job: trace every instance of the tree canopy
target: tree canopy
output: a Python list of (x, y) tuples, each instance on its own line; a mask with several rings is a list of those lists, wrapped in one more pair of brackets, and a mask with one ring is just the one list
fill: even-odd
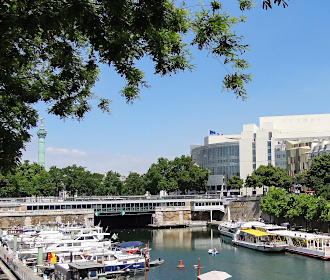
[[(111, 66), (127, 82), (120, 93), (128, 103), (139, 96), (140, 89), (149, 85), (144, 79), (144, 74), (136, 63), (146, 56), (154, 63), (154, 73), (161, 75), (170, 75), (186, 69), (192, 69), (190, 58), (190, 46), (195, 46), (202, 51), (206, 51), (232, 67), (232, 71), (226, 74), (223, 80), (224, 89), (232, 90), (239, 97), (246, 97), (245, 85), (252, 77), (245, 71), (249, 64), (243, 56), (248, 46), (240, 35), (235, 34), (233, 28), (236, 24), (245, 22), (244, 16), (233, 17), (223, 10), (220, 2), (208, 0), (205, 5), (195, 4), (191, 6), (166, 0), (141, 1), (127, 0), (108, 1), (104, 0), (63, 0), (0, 0), (0, 138), (0, 170), (7, 171), (19, 161), (25, 142), (30, 139), (29, 130), (37, 124), (38, 114), (33, 105), (39, 102), (47, 103), (48, 112), (63, 118), (70, 117), (81, 119), (91, 108), (91, 99), (99, 99), (98, 106), (102, 111), (109, 111), (110, 98), (98, 98), (91, 90), (98, 78), (99, 66), (103, 64)], [(240, 11), (253, 8), (253, 0), (237, 0)], [(263, 0), (263, 8), (272, 8), (272, 3), (286, 7), (285, 0)]]
[(227, 189), (238, 189), (242, 188), (244, 182), (243, 179), (239, 178), (241, 177), (236, 175), (232, 177), (227, 180), (226, 185)]
[(100, 196), (115, 195), (143, 195), (148, 191), (152, 194), (158, 194), (161, 189), (169, 192), (178, 191), (185, 194), (188, 190), (193, 190), (198, 192), (206, 190), (208, 175), (208, 171), (200, 168), (192, 162), (191, 157), (187, 156), (180, 156), (171, 161), (164, 158), (160, 158), (157, 163), (152, 164), (147, 173), (142, 175), (132, 172), (125, 178), (117, 172), (111, 170), (104, 174), (94, 173), (87, 170), (83, 167), (74, 165), (62, 168), (52, 167), (47, 171), (41, 166), (35, 163), (31, 164), (27, 161), (19, 165), (14, 169), (4, 174), (0, 172), (0, 197), (45, 196), (54, 196), (59, 195), (61, 191), (65, 191), (69, 196), (91, 196), (96, 195)]
[(169, 192), (180, 191), (181, 193), (185, 193), (189, 190), (193, 190), (198, 192), (206, 190), (207, 185), (207, 181), (209, 173), (208, 170), (200, 168), (194, 164), (190, 156), (184, 156), (178, 157), (171, 161), (167, 159), (163, 158), (159, 158), (157, 163), (153, 163), (145, 175), (146, 186), (146, 190), (150, 192), (151, 194), (155, 194), (162, 190)]
[(311, 165), (310, 169), (302, 172), (297, 175), (297, 181), (302, 184), (314, 190), (317, 196), (321, 196), (326, 199), (330, 200), (330, 154), (326, 154), (314, 158)]
[(261, 165), (249, 176), (247, 178), (245, 182), (246, 186), (249, 187), (259, 187), (266, 186), (271, 187), (288, 189), (292, 184), (292, 178), (290, 177), (285, 169), (279, 167), (275, 167), (271, 165), (266, 165), (268, 166)]
[(261, 198), (260, 202), (260, 206), (263, 212), (276, 217), (281, 218), (285, 218), (291, 220), (298, 217), (303, 218), (308, 221), (330, 221), (330, 206), (326, 200), (322, 197), (318, 197), (305, 194), (296, 195), (292, 194), (288, 195), (288, 193), (283, 189), (279, 188), (277, 189), (271, 189), (265, 197)]

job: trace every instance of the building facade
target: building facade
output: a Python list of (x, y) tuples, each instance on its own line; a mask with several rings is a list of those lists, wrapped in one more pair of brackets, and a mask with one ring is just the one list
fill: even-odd
[(204, 138), (204, 145), (195, 146), (191, 146), (191, 155), (194, 162), (198, 165), (209, 170), (211, 175), (221, 175), (228, 178), (238, 174), (243, 180), (261, 165), (266, 165), (270, 164), (284, 168), (293, 176), (308, 167), (311, 155), (319, 154), (320, 152), (325, 153), (329, 149), (330, 131), (330, 114), (313, 114), (311, 115), (299, 115), (285, 116), (263, 117), (259, 117), (259, 125), (253, 124), (244, 124), (241, 133), (236, 135), (210, 135)]

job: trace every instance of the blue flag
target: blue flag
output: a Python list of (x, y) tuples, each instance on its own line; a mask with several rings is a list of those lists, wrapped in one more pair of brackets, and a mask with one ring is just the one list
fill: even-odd
[(215, 131), (211, 130), (209, 130), (209, 135), (221, 135)]

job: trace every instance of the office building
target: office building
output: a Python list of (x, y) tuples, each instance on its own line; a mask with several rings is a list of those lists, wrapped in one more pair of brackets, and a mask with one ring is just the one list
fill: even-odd
[(244, 124), (241, 134), (229, 135), (209, 135), (204, 138), (204, 145), (197, 145), (191, 146), (191, 155), (194, 162), (201, 167), (209, 169), (211, 175), (221, 175), (225, 179), (238, 174), (243, 180), (261, 165), (266, 165), (270, 164), (287, 169), (292, 176), (307, 168), (312, 154), (314, 155), (329, 150), (330, 130), (330, 114), (313, 114), (309, 115), (275, 116), (259, 118), (259, 125), (253, 124)]

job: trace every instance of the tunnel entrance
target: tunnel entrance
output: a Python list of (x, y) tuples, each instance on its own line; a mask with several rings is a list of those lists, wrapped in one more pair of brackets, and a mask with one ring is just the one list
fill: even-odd
[(150, 224), (152, 223), (152, 213), (143, 214), (139, 214), (117, 215), (104, 215), (96, 216), (94, 220), (94, 224), (97, 225), (99, 224), (103, 227), (108, 227), (109, 229), (130, 228), (138, 228), (145, 227)]

